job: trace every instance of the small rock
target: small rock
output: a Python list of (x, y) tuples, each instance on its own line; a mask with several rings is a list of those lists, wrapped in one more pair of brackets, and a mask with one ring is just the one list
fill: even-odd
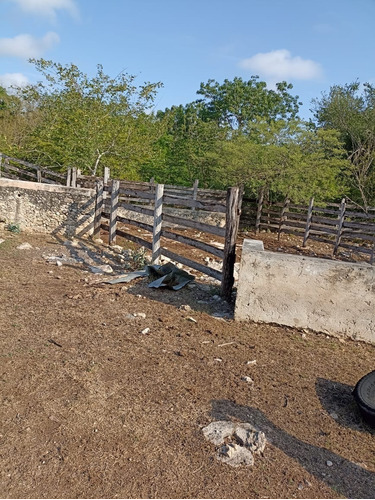
[(115, 252), (119, 254), (121, 254), (123, 250), (123, 248), (119, 245), (113, 245), (109, 247), (111, 248), (110, 249)]
[(0, 244), (4, 243), (6, 241), (4, 239), (0, 239)]
[(56, 264), (59, 268), (60, 267), (63, 265), (62, 261), (58, 260), (56, 260)]
[(246, 376), (242, 376), (241, 379), (242, 380), (248, 383), (252, 384), (255, 382), (250, 378), (252, 377)]
[(214, 361), (221, 362), (222, 362), (222, 359), (220, 358), (214, 358)]
[(144, 319), (146, 318), (146, 314), (142, 312), (140, 313), (133, 313), (135, 314), (132, 316), (137, 317)]
[(192, 310), (192, 308), (188, 305), (181, 305), (179, 308), (179, 310), (183, 311), (187, 311), (188, 312)]
[(150, 328), (147, 328), (143, 329), (140, 333), (143, 335), (145, 335), (149, 333), (150, 332)]
[(17, 246), (17, 249), (22, 250), (26, 250), (34, 248), (32, 246), (32, 245), (26, 242), (24, 243), (20, 244), (22, 245)]
[(237, 444), (230, 443), (219, 448), (217, 458), (221, 461), (227, 464), (232, 466), (237, 467), (241, 465), (254, 465), (254, 459), (253, 455), (250, 450), (241, 446)]
[(256, 360), (250, 360), (252, 361), (248, 361), (247, 360), (246, 365), (256, 365)]
[(187, 317), (186, 319), (191, 322), (196, 323), (197, 323), (197, 319), (196, 321), (195, 319), (191, 317)]
[(213, 295), (211, 299), (214, 301), (221, 301), (221, 297), (218, 295)]
[(326, 464), (328, 467), (332, 467), (333, 466), (333, 462), (329, 460), (328, 461), (327, 459)]
[(113, 270), (111, 266), (107, 264), (103, 264), (105, 265), (95, 266), (90, 266), (91, 273), (92, 272), (96, 274), (101, 274), (105, 273), (108, 274), (113, 273)]
[(209, 424), (209, 425), (202, 429), (204, 435), (206, 439), (212, 443), (217, 446), (222, 444), (227, 437), (231, 436), (235, 428), (235, 424), (231, 422), (227, 421), (217, 421)]
[(333, 412), (331, 413), (330, 414), (331, 418), (335, 419), (336, 420), (339, 418), (337, 414), (338, 413)]

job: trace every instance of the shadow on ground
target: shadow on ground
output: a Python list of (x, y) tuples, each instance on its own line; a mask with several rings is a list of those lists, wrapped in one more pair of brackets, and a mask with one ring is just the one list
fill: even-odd
[[(349, 498), (375, 498), (375, 474), (366, 470), (358, 465), (326, 449), (309, 444), (296, 438), (275, 425), (260, 410), (247, 406), (240, 405), (228, 400), (212, 400), (212, 415), (215, 420), (230, 420), (235, 419), (252, 424), (264, 432), (268, 441), (296, 461), (311, 474), (326, 484), (338, 493)], [(332, 466), (328, 467), (326, 462), (332, 462)]]
[(354, 387), (334, 381), (329, 380), (322, 378), (318, 378), (316, 382), (316, 392), (323, 407), (339, 424), (361, 432), (368, 432), (374, 434), (375, 432), (371, 427), (364, 422), (361, 416), (352, 394)]

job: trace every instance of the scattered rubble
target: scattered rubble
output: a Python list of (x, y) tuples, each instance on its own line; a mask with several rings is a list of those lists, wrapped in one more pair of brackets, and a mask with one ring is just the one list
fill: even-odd
[(243, 465), (250, 466), (254, 464), (254, 454), (260, 454), (264, 451), (266, 444), (265, 434), (257, 429), (249, 423), (234, 423), (230, 421), (215, 421), (202, 429), (205, 438), (216, 446), (216, 458), (226, 464), (236, 467)]

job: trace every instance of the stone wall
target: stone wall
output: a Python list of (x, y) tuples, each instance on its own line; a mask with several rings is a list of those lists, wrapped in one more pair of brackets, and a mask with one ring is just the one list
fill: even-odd
[(88, 235), (92, 233), (95, 208), (95, 191), (90, 189), (73, 188), (57, 185), (45, 184), (0, 178), (0, 219), (7, 223), (19, 224), (21, 229), (45, 233), (61, 233), (68, 237)]
[(343, 336), (375, 343), (375, 267), (368, 264), (359, 264), (264, 251), (262, 242), (251, 240), (244, 240), (240, 269), (235, 314), (235, 320), (252, 320), (258, 322), (274, 323), (299, 328), (304, 328), (339, 336)]

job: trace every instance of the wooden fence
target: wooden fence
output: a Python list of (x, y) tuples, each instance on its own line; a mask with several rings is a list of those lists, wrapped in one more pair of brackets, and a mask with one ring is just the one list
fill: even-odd
[[(149, 249), (152, 253), (152, 263), (158, 263), (162, 255), (193, 269), (212, 277), (221, 282), (221, 296), (230, 301), (234, 282), (234, 269), (236, 242), (238, 231), (241, 206), (242, 193), (239, 188), (230, 188), (226, 192), (214, 192), (210, 193), (205, 190), (188, 191), (191, 197), (183, 194), (183, 188), (175, 189), (177, 187), (158, 184), (136, 182), (132, 183), (123, 181), (113, 180), (106, 186), (103, 180), (96, 180), (96, 204), (94, 228), (94, 238), (99, 236), (101, 229), (107, 230), (109, 235), (109, 244), (115, 244), (117, 235)], [(166, 240), (176, 241), (190, 247), (197, 248), (222, 260), (223, 264), (222, 272), (171, 251), (162, 243)], [(181, 212), (186, 214), (186, 209), (225, 214), (225, 228), (201, 222), (184, 216)], [(215, 235), (224, 239), (224, 249), (178, 232), (182, 229), (192, 228), (202, 232)], [(152, 234), (152, 242), (119, 228), (118, 223), (122, 223), (142, 229)], [(119, 213), (120, 207), (131, 213), (150, 217), (154, 224), (145, 223), (136, 216), (123, 217)], [(172, 213), (184, 208), (178, 215)], [(108, 220), (103, 224), (102, 219)]]
[[(296, 204), (287, 199), (282, 203), (271, 203), (264, 197), (264, 189), (257, 200), (243, 198), (240, 228), (253, 228), (258, 232), (263, 229), (277, 232), (279, 237), (284, 233), (301, 236), (302, 246), (306, 246), (308, 240), (317, 240), (332, 246), (334, 255), (341, 248), (369, 255), (370, 263), (375, 264), (375, 208), (371, 208), (366, 212), (359, 210), (356, 206), (349, 204), (343, 199), (340, 204), (334, 203), (316, 204), (312, 198), (308, 206)], [(40, 182), (63, 184), (73, 187), (95, 188), (98, 178), (94, 176), (83, 176), (76, 167), (69, 168), (65, 176), (52, 170), (10, 157), (0, 153), (0, 176)], [(226, 191), (198, 189), (199, 182), (197, 179), (191, 187), (164, 185), (163, 197), (169, 197), (169, 202), (179, 200), (179, 206), (192, 211), (209, 209), (215, 213), (215, 206), (226, 206)], [(136, 206), (139, 213), (153, 212), (154, 197), (156, 192), (156, 186), (152, 178), (149, 183), (121, 181), (122, 204)], [(103, 181), (105, 187), (111, 185), (109, 169), (105, 167)], [(195, 227), (193, 221), (185, 219), (185, 227)], [(147, 193), (148, 198), (143, 198), (141, 203), (139, 192)], [(167, 222), (169, 215), (163, 212), (163, 220)], [(173, 207), (173, 203), (164, 203), (165, 205)], [(218, 236), (224, 235), (213, 232)]]
[(66, 176), (49, 169), (21, 160), (7, 156), (7, 155), (0, 153), (0, 177), (30, 181), (33, 181), (41, 183), (58, 184), (64, 184), (65, 182)]
[(292, 203), (288, 198), (282, 203), (270, 203), (265, 201), (261, 193), (257, 202), (244, 200), (243, 207), (244, 217), (241, 221), (242, 225), (255, 227), (256, 233), (263, 229), (277, 232), (279, 239), (282, 233), (291, 234), (301, 237), (302, 246), (306, 246), (309, 239), (325, 243), (332, 246), (333, 255), (337, 253), (340, 247), (355, 252), (369, 255), (369, 262), (374, 265), (375, 257), (375, 208), (371, 208), (366, 212), (360, 210), (355, 205), (347, 203), (344, 197), (340, 203), (315, 204), (313, 197), (308, 206)]

